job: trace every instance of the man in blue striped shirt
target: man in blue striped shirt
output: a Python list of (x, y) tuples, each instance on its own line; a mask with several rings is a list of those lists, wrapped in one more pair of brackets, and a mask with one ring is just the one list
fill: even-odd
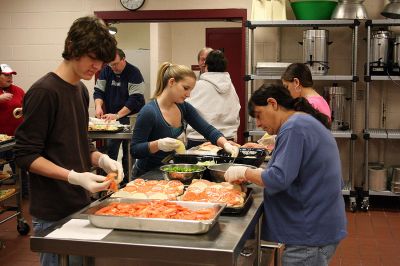
[[(96, 117), (108, 120), (117, 120), (122, 124), (128, 125), (130, 123), (128, 115), (138, 113), (145, 103), (144, 94), (144, 80), (139, 69), (126, 61), (125, 54), (119, 47), (116, 54), (115, 60), (110, 63), (103, 68), (97, 81), (95, 86), (93, 95), (95, 104)], [(128, 140), (113, 139), (108, 141), (108, 154), (112, 159), (117, 160), (119, 148), (122, 142), (123, 152), (123, 156), (122, 161), (125, 177), (122, 184), (126, 183), (128, 179)]]

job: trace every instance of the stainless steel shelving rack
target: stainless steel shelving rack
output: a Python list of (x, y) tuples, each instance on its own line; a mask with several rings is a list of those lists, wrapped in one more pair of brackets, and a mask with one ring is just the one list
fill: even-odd
[(400, 20), (388, 19), (383, 19), (381, 20), (367, 20), (365, 24), (367, 32), (367, 56), (364, 80), (366, 84), (365, 99), (365, 127), (363, 136), (365, 141), (364, 170), (363, 199), (361, 205), (361, 209), (365, 211), (369, 210), (369, 195), (392, 196), (399, 196), (399, 194), (392, 193), (391, 191), (382, 191), (378, 192), (369, 190), (369, 175), (368, 171), (369, 153), (369, 139), (400, 139), (400, 130), (394, 129), (370, 128), (369, 123), (369, 108), (371, 83), (374, 81), (383, 81), (400, 80), (400, 76), (383, 76), (371, 75), (369, 67), (370, 62), (371, 40), (371, 32), (372, 28), (379, 28), (393, 26), (400, 26)]
[[(254, 75), (255, 71), (254, 38), (254, 30), (258, 27), (309, 27), (313, 28), (342, 27), (349, 27), (352, 31), (352, 54), (351, 71), (350, 75), (326, 75), (320, 76), (314, 75), (312, 80), (329, 81), (344, 81), (351, 82), (351, 99), (350, 130), (344, 131), (332, 131), (333, 136), (338, 139), (349, 139), (349, 155), (350, 160), (349, 165), (349, 185), (342, 191), (344, 195), (349, 195), (350, 205), (351, 210), (355, 211), (357, 206), (356, 199), (356, 192), (354, 186), (354, 161), (355, 141), (357, 137), (352, 128), (355, 126), (355, 111), (356, 85), (358, 81), (358, 76), (356, 75), (357, 65), (358, 30), (360, 24), (359, 20), (286, 20), (284, 21), (247, 21), (246, 26), (248, 29), (248, 50), (251, 51), (246, 53), (250, 58), (250, 67), (247, 67), (248, 74), (246, 75), (245, 80), (250, 82), (250, 86), (247, 86), (253, 93), (254, 89), (254, 80), (280, 80), (280, 76), (262, 76)], [(246, 122), (246, 130), (248, 137), (258, 136), (262, 136), (265, 132), (253, 129), (248, 120)], [(246, 114), (246, 119), (248, 119), (248, 114)]]

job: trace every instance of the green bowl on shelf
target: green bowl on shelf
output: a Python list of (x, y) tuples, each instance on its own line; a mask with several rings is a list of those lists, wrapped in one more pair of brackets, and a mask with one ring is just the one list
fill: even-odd
[(329, 20), (332, 14), (338, 3), (337, 1), (331, 0), (302, 0), (296, 1), (290, 0), (290, 4), (295, 16), (299, 20)]

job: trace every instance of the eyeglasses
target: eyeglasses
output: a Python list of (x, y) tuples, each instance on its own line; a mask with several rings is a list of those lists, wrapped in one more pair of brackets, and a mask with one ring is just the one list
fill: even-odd
[(109, 63), (108, 65), (113, 68), (118, 66), (124, 59), (122, 59), (117, 62), (113, 63)]
[(114, 63), (110, 64), (112, 63), (108, 64), (108, 65), (113, 68), (114, 67), (118, 66), (118, 64), (122, 61), (119, 61)]

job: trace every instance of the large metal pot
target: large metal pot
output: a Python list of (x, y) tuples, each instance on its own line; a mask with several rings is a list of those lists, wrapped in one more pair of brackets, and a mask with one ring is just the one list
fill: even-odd
[(372, 33), (371, 41), (370, 60), (372, 66), (386, 66), (388, 63), (389, 41), (391, 35), (391, 31), (376, 31)]
[(395, 19), (399, 19), (400, 17), (400, 0), (391, 0), (389, 1), (391, 2), (386, 5), (381, 13), (381, 15), (382, 15), (388, 18)]
[(332, 123), (331, 128), (334, 130), (343, 129), (348, 127), (347, 123), (345, 120), (345, 107), (346, 103), (345, 94), (345, 89), (346, 88), (337, 86), (338, 85), (334, 83), (332, 87), (325, 87), (324, 90), (325, 97), (330, 106)]
[(368, 19), (368, 15), (366, 9), (363, 4), (364, 0), (339, 0), (339, 2), (337, 6), (333, 12), (331, 19)]
[(395, 36), (393, 46), (393, 62), (394, 66), (399, 66), (400, 64), (400, 35), (396, 35), (398, 36)]
[(329, 34), (328, 30), (312, 29), (303, 31), (303, 62), (309, 66), (312, 74), (315, 75), (326, 75), (328, 71), (328, 56)]

